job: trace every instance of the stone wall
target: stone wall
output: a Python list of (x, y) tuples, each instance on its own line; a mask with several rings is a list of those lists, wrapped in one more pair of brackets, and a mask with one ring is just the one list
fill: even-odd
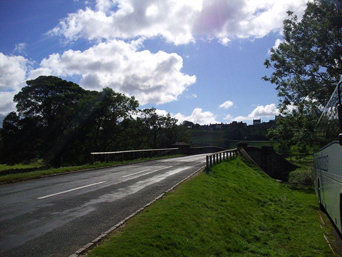
[(281, 156), (275, 152), (272, 146), (264, 146), (261, 148), (250, 146), (244, 143), (239, 143), (237, 148), (243, 148), (247, 153), (262, 170), (267, 173), (270, 177), (284, 181), (288, 181), (289, 173), (297, 168), (297, 166), (291, 163)]

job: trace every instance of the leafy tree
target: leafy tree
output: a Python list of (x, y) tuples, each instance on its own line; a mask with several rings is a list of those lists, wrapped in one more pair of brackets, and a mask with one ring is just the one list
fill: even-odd
[(53, 76), (41, 76), (34, 80), (27, 81), (27, 85), (13, 98), (16, 103), (17, 113), (11, 113), (5, 118), (1, 132), (3, 143), (7, 153), (7, 161), (13, 162), (26, 160), (30, 158), (42, 158), (48, 163), (54, 166), (59, 166), (63, 163), (81, 162), (85, 160), (85, 156), (89, 155), (90, 151), (105, 150), (117, 143), (118, 135), (124, 129), (120, 122), (129, 117), (131, 112), (136, 109), (138, 103), (133, 97), (129, 98), (110, 89), (105, 89), (101, 92), (89, 91), (83, 89), (75, 83), (69, 82)]
[(51, 76), (41, 76), (34, 80), (27, 81), (27, 85), (14, 98), (18, 110), (7, 115), (4, 120), (3, 127), (0, 131), (1, 145), (1, 162), (12, 164), (38, 158), (42, 158), (48, 164), (55, 166), (84, 163), (90, 159), (90, 151), (108, 151), (168, 147), (179, 139), (186, 140), (186, 130), (181, 126), (177, 126), (177, 120), (168, 115), (165, 117), (157, 115), (155, 108), (141, 111), (137, 118), (132, 117), (138, 113), (138, 103), (134, 97), (128, 97), (109, 88), (105, 88), (102, 92), (84, 90), (76, 84)]
[[(306, 143), (311, 144), (311, 135), (314, 135), (314, 127), (311, 122), (318, 119), (321, 112), (319, 110), (321, 106), (325, 106), (342, 74), (342, 0), (315, 0), (312, 2), (308, 2), (303, 18), (299, 21), (297, 16), (290, 11), (288, 13), (289, 18), (285, 20), (283, 29), (284, 37), (283, 42), (276, 48), (271, 49), (271, 57), (265, 61), (265, 66), (274, 70), (270, 77), (265, 76), (263, 79), (276, 85), (276, 89), (278, 93), (280, 110), (287, 118), (279, 121), (279, 126), (284, 129), (284, 134), (277, 133), (277, 137), (285, 140), (289, 133), (293, 135), (291, 138), (299, 144), (303, 144), (302, 140), (307, 139)], [(293, 113), (286, 112), (288, 105), (292, 105), (298, 109)], [(306, 117), (310, 113), (310, 118)], [(290, 123), (285, 126), (285, 122)], [(293, 119), (298, 121), (291, 121)], [(280, 132), (281, 128), (277, 130)]]
[(186, 127), (182, 125), (177, 125), (177, 119), (173, 118), (168, 114), (165, 116), (159, 116), (156, 112), (155, 108), (150, 109), (145, 109), (140, 112), (141, 117), (137, 119), (141, 124), (142, 128), (147, 139), (145, 143), (151, 148), (161, 148), (170, 147), (174, 143), (178, 141), (189, 142), (189, 135)]
[(342, 73), (342, 0), (316, 0), (312, 2), (308, 2), (306, 10), (302, 19), (298, 22), (298, 17), (291, 12), (288, 12), (289, 18), (284, 21), (284, 41), (275, 49), (271, 48), (271, 58), (265, 61), (265, 67), (275, 69), (270, 77), (264, 77), (263, 79), (276, 85), (276, 89), (280, 98), (281, 107), (285, 109), (287, 105), (292, 104), (297, 105), (305, 99), (311, 99), (316, 101), (320, 104), (325, 105), (331, 94)]
[[(71, 139), (75, 126), (75, 116), (77, 112), (79, 100), (83, 98), (87, 92), (76, 84), (71, 82), (68, 82), (59, 78), (51, 76), (41, 76), (36, 79), (27, 81), (27, 86), (22, 89), (14, 98), (17, 107), (18, 115), (22, 125), (20, 129), (22, 135), (26, 130), (31, 134), (21, 140), (22, 143), (26, 140), (34, 140), (38, 142), (37, 146), (40, 150), (40, 157), (44, 158), (46, 161), (54, 166), (60, 166), (63, 152), (65, 147)], [(24, 125), (27, 126), (31, 122), (36, 124), (25, 130)]]
[(274, 129), (269, 130), (268, 137), (274, 140), (278, 140), (284, 149), (288, 149), (292, 146), (296, 146), (299, 148), (299, 152), (303, 153), (307, 153), (307, 147), (311, 148), (318, 145), (317, 138), (314, 130), (317, 123), (317, 112), (320, 112), (315, 104), (309, 107), (304, 105), (299, 105), (298, 108), (292, 110), (288, 112), (286, 116), (277, 118), (277, 124), (278, 126)]

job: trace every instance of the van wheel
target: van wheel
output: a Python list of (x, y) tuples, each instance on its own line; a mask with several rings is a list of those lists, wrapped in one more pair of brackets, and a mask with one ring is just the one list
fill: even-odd
[(319, 207), (322, 212), (325, 212), (325, 209), (322, 203), (321, 196), (321, 185), (319, 180), (318, 182), (318, 199)]

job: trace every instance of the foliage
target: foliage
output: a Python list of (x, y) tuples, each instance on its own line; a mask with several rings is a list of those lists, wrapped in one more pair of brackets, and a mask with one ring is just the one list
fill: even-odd
[[(254, 167), (247, 166), (240, 158), (229, 162), (225, 162), (215, 166), (209, 176), (203, 173), (184, 183), (175, 191), (169, 193), (163, 198), (132, 219), (121, 229), (112, 233), (106, 241), (92, 250), (87, 256), (235, 256), (334, 256), (324, 238), (319, 223), (317, 199), (312, 188), (304, 191), (292, 189), (271, 179), (264, 173)], [(328, 232), (327, 228), (323, 228), (324, 232)]]
[(316, 135), (314, 132), (318, 117), (319, 110), (316, 109), (316, 105), (307, 106), (300, 104), (298, 108), (294, 109), (285, 116), (277, 118), (277, 127), (268, 131), (268, 137), (273, 140), (278, 140), (281, 145), (283, 149), (289, 149), (293, 146), (297, 146), (300, 153), (307, 153), (307, 148), (311, 148), (318, 144)]
[(342, 73), (342, 61), (341, 57), (342, 47), (342, 4), (341, 0), (316, 0), (312, 2), (308, 2), (306, 10), (302, 19), (298, 22), (298, 17), (290, 11), (288, 12), (289, 18), (284, 21), (284, 41), (276, 48), (271, 48), (271, 59), (265, 61), (265, 67), (275, 69), (270, 77), (264, 77), (265, 80), (275, 84), (280, 98), (281, 107), (284, 109), (291, 104), (298, 105), (304, 100), (312, 99), (316, 101), (324, 106), (327, 102), (334, 89)]
[[(0, 132), (1, 138), (1, 162), (11, 164), (28, 161), (35, 158), (41, 158), (48, 164), (55, 167), (67, 164), (79, 164), (88, 162), (92, 151), (108, 151), (163, 147), (169, 146), (178, 139), (186, 140), (186, 134), (182, 126), (177, 126), (177, 120), (170, 116), (164, 117), (157, 116), (155, 109), (137, 111), (138, 103), (135, 99), (116, 92), (109, 88), (105, 88), (101, 92), (84, 90), (79, 85), (51, 76), (41, 76), (34, 80), (27, 81), (27, 85), (14, 98), (18, 112), (12, 112), (6, 116), (3, 122), (3, 127)], [(134, 119), (134, 115), (139, 116), (141, 112), (146, 117)], [(153, 140), (149, 139), (152, 135)]]
[[(314, 128), (314, 123), (318, 120), (321, 113), (322, 107), (326, 105), (342, 73), (342, 60), (341, 56), (342, 48), (342, 0), (315, 0), (307, 3), (307, 7), (301, 20), (289, 10), (288, 15), (288, 19), (285, 20), (283, 30), (284, 38), (277, 48), (271, 48), (271, 57), (265, 61), (266, 68), (272, 68), (274, 73), (269, 77), (266, 76), (262, 78), (276, 85), (276, 89), (278, 93), (280, 110), (285, 117), (282, 119), (278, 120), (279, 127), (269, 133), (269, 137), (274, 138), (278, 138), (284, 144), (292, 145), (311, 146), (313, 142), (319, 140), (315, 137)], [(296, 109), (290, 112), (289, 109)]]
[(309, 169), (301, 171), (294, 171), (289, 174), (289, 182), (292, 183), (305, 184), (309, 185), (313, 185), (314, 181), (313, 171)]
[(310, 158), (306, 157), (303, 159), (296, 160), (292, 162), (299, 167), (295, 170), (289, 173), (289, 182), (291, 183), (295, 183), (313, 186), (314, 184), (314, 178), (313, 161), (312, 156), (308, 157)]

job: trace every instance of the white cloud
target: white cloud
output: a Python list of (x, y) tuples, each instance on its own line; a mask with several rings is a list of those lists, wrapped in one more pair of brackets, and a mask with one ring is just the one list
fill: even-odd
[(177, 45), (195, 42), (195, 38), (217, 38), (220, 43), (227, 45), (233, 38), (260, 38), (272, 32), (280, 32), (283, 26), (283, 20), (287, 17), (286, 10), (292, 10), (301, 16), (305, 10), (307, 0), (256, 0), (208, 0), (204, 1), (196, 0), (189, 1), (177, 0), (153, 0), (149, 1), (133, 0), (110, 1), (106, 0), (97, 0), (96, 9), (87, 8), (70, 14), (48, 33), (52, 35), (62, 35), (66, 41), (74, 41), (82, 37), (90, 40), (99, 39), (129, 39), (137, 37), (149, 37), (161, 36), (168, 41)]
[(31, 64), (27, 59), (22, 56), (7, 56), (0, 52), (0, 114), (5, 115), (14, 110), (15, 110), (15, 105), (13, 102), (13, 97), (21, 88), (21, 87), (25, 85), (26, 75), (30, 68)]
[(279, 114), (279, 110), (274, 103), (272, 104), (271, 104), (263, 106), (261, 105), (256, 107), (249, 116), (254, 117), (269, 117), (274, 116)]
[(26, 47), (26, 43), (19, 43), (15, 45), (15, 47), (14, 52), (20, 54), (25, 54)]
[(0, 92), (0, 114), (2, 115), (6, 115), (10, 112), (15, 110), (15, 103), (13, 102), (13, 98), (16, 93), (12, 92)]
[(200, 108), (195, 108), (190, 116), (186, 116), (184, 115), (179, 113), (173, 116), (179, 121), (177, 122), (181, 123), (186, 120), (186, 121), (190, 121), (196, 124), (197, 123), (203, 125), (205, 124), (218, 123), (217, 119), (216, 121), (216, 114), (215, 116), (212, 112), (206, 111), (204, 111)]
[(265, 118), (273, 117), (280, 114), (279, 110), (273, 102), (272, 104), (266, 105), (264, 106), (260, 105), (255, 108), (247, 117), (241, 116), (236, 117), (232, 120), (237, 121), (250, 121), (254, 119)]
[(227, 101), (225, 102), (218, 107), (221, 108), (228, 109), (233, 106), (233, 102), (231, 101)]
[(230, 121), (231, 121), (233, 120), (233, 116), (231, 114), (227, 114), (225, 118), (223, 118), (223, 120)]
[[(275, 51), (283, 41), (284, 40), (278, 39), (276, 39), (274, 46), (272, 47)], [(270, 54), (271, 54), (271, 49), (267, 52)]]
[[(165, 117), (170, 113), (165, 110), (156, 109), (156, 112), (158, 116), (165, 116)], [(174, 116), (172, 114), (169, 115)]]
[(220, 43), (225, 46), (227, 46), (231, 40), (227, 37), (222, 37), (224, 38), (219, 38), (219, 43)]
[(142, 46), (143, 39), (141, 39), (128, 43), (118, 40), (113, 40), (97, 44), (84, 51), (79, 51), (69, 50), (61, 54), (56, 53), (42, 60), (38, 69), (31, 71), (30, 78), (40, 75), (71, 76), (77, 75), (82, 77), (80, 83), (81, 86), (87, 89), (100, 90), (105, 87), (109, 87), (118, 92), (124, 93), (127, 95), (136, 97), (141, 105), (149, 103), (157, 104), (161, 104), (177, 100), (178, 96), (182, 94), (188, 86), (196, 82), (196, 76), (190, 76), (181, 72), (183, 65), (183, 59), (178, 55), (174, 53), (169, 54), (162, 51), (155, 53), (146, 50), (138, 51)]
[[(177, 44), (186, 44), (193, 41), (190, 24), (194, 18), (194, 13), (198, 11), (198, 5), (193, 1), (187, 2), (170, 0), (168, 1), (149, 1), (131, 0), (111, 1), (102, 1), (97, 1), (96, 9), (94, 10), (88, 7), (84, 10), (80, 10), (70, 14), (53, 29), (47, 34), (54, 35), (63, 35), (67, 41), (73, 41), (79, 38), (85, 38), (90, 40), (97, 39), (112, 39), (116, 38), (127, 39), (133, 38), (138, 36), (147, 37), (154, 37), (160, 35), (168, 41)], [(113, 11), (111, 7), (118, 6), (117, 11)]]
[(30, 64), (28, 60), (22, 56), (7, 56), (0, 52), (0, 91), (17, 91), (25, 81), (26, 77), (26, 73)]

